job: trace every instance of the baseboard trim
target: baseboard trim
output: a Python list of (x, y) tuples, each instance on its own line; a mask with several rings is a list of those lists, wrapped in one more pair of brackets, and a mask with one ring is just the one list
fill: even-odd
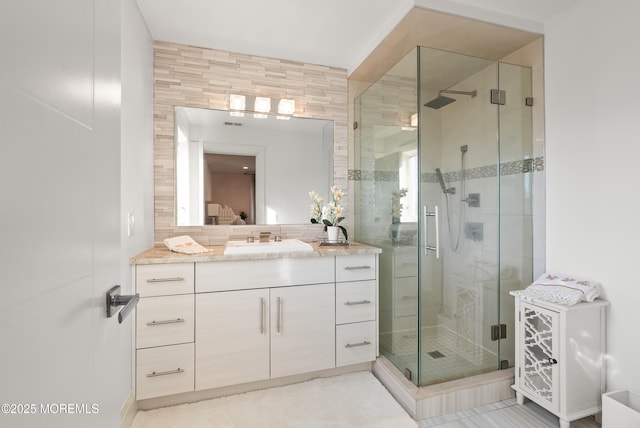
[(130, 428), (134, 419), (138, 409), (137, 402), (135, 401), (133, 389), (129, 393), (127, 398), (123, 404), (121, 408), (120, 416), (121, 420), (121, 428)]
[(142, 400), (136, 402), (137, 410), (148, 410), (180, 404), (189, 403), (257, 390), (287, 385), (307, 381), (315, 378), (328, 377), (359, 371), (372, 371), (372, 362), (367, 362), (348, 366), (336, 368), (273, 379), (207, 390), (190, 392), (148, 399)]

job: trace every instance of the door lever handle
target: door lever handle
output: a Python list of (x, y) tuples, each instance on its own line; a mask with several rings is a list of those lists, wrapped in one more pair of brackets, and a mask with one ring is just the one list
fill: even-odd
[[(118, 284), (109, 290), (106, 294), (106, 311), (107, 317), (112, 317), (117, 312), (118, 312), (118, 322), (122, 323), (124, 319), (133, 309), (137, 304), (139, 300), (139, 294), (131, 295), (120, 295), (121, 288)], [(119, 306), (124, 306), (121, 310), (117, 310)]]

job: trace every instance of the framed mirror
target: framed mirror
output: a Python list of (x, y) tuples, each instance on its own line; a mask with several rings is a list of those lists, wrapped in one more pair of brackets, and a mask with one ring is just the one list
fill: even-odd
[(258, 115), (208, 109), (181, 107), (175, 107), (176, 226), (195, 226), (225, 224), (293, 224), (308, 223), (310, 210), (309, 191), (326, 192), (332, 185), (334, 173), (333, 169), (334, 127), (333, 121), (272, 115)]

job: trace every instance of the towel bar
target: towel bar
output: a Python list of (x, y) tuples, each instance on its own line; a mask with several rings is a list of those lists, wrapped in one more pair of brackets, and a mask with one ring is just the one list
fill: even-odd
[[(117, 311), (118, 313), (118, 322), (122, 323), (124, 319), (133, 309), (137, 304), (139, 300), (139, 294), (131, 295), (120, 295), (121, 286), (117, 285), (109, 290), (106, 294), (106, 307), (107, 317), (112, 317)], [(124, 306), (119, 312), (116, 310), (120, 306)]]

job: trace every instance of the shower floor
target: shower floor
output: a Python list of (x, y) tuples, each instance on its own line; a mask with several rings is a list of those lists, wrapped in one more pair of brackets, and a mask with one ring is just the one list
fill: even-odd
[[(423, 327), (421, 333), (422, 360), (421, 386), (424, 386), (496, 370), (500, 364), (496, 354), (461, 337), (457, 333), (442, 325), (437, 325), (430, 327)], [(380, 340), (381, 353), (386, 356), (402, 373), (406, 369), (410, 370), (414, 381), (417, 373), (417, 334), (415, 330), (405, 330), (381, 335)]]

